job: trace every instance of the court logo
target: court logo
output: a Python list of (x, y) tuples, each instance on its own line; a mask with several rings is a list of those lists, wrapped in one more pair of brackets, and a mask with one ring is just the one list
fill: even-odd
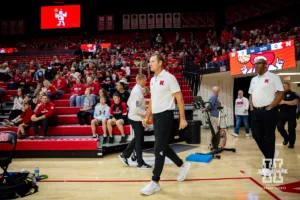
[(272, 168), (271, 170), (266, 170), (266, 163), (271, 163), (272, 161), (272, 159), (263, 159), (263, 161), (264, 169), (257, 170), (259, 171), (257, 172), (263, 175), (262, 182), (266, 184), (279, 183), (283, 183), (284, 177), (283, 179), (283, 174), (288, 174), (288, 169), (283, 168), (283, 159), (273, 159), (273, 163)]

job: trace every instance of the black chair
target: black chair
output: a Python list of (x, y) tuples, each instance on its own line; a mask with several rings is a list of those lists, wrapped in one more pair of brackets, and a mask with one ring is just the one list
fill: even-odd
[(0, 155), (0, 166), (3, 170), (3, 177), (8, 176), (9, 176), (9, 173), (7, 171), (9, 164), (11, 163), (13, 154), (16, 148), (17, 142), (17, 135), (15, 132), (9, 131), (2, 131), (4, 132), (0, 132), (0, 145), (6, 144), (10, 144), (13, 145), (11, 152), (8, 152), (8, 154), (4, 155), (1, 155), (2, 153), (4, 154), (4, 150)]

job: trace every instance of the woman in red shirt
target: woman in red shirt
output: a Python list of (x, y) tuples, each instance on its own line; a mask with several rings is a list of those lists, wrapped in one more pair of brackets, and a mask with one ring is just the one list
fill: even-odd
[[(48, 80), (44, 80), (43, 84), (45, 88), (45, 92), (48, 97), (51, 101), (55, 101), (53, 100), (57, 99), (56, 92), (56, 88), (52, 85), (51, 84)], [(44, 91), (44, 89), (41, 90)]]
[[(79, 78), (78, 80), (77, 78), (76, 83), (72, 88), (71, 90), (72, 92), (72, 96), (70, 98), (70, 107), (77, 106), (77, 107), (81, 106), (83, 102), (81, 102), (81, 96), (84, 94), (85, 90), (85, 86)], [(75, 102), (75, 106), (74, 104)]]

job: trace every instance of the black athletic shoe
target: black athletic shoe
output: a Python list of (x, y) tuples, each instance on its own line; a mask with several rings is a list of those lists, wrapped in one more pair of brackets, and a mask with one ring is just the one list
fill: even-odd
[(289, 143), (288, 148), (294, 148), (294, 144), (290, 144)]
[(107, 142), (107, 137), (103, 137), (103, 144), (106, 144)]
[(126, 137), (121, 137), (121, 141), (118, 143), (126, 143)]
[(121, 161), (125, 166), (129, 166), (128, 159), (124, 157), (123, 153), (122, 153), (117, 157), (119, 157)]
[(146, 164), (144, 164), (140, 166), (138, 164), (137, 169), (140, 170), (152, 170), (152, 166), (149, 165), (145, 163)]
[(109, 137), (109, 142), (110, 144), (114, 143), (114, 137)]
[(283, 143), (283, 145), (287, 145), (288, 144), (288, 140), (284, 140)]

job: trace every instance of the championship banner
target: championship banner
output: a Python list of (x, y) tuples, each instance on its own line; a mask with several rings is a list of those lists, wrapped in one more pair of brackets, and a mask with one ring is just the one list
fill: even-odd
[(198, 28), (198, 13), (189, 13), (190, 27), (191, 28)]
[(156, 15), (155, 13), (156, 23), (156, 28), (163, 28), (163, 14), (161, 13), (157, 13)]
[(165, 18), (165, 28), (172, 28), (172, 13), (166, 13), (164, 14)]
[(147, 19), (146, 14), (139, 14), (139, 29), (147, 29)]
[(229, 53), (231, 75), (251, 74), (255, 72), (254, 59), (259, 56), (264, 56), (267, 60), (268, 70), (280, 70), (290, 68), (295, 68), (296, 66), (295, 52), (294, 41), (292, 40), (271, 44), (264, 46), (252, 48), (231, 53)]
[(173, 28), (181, 28), (181, 14), (179, 13), (173, 13)]
[(1, 24), (2, 35), (7, 35), (8, 33), (8, 21), (7, 20), (3, 20), (2, 19)]
[(233, 10), (234, 23), (235, 22), (239, 22), (243, 20), (243, 11), (241, 7), (239, 6), (235, 6)]
[(134, 29), (132, 30), (138, 29), (138, 15), (136, 14), (131, 14), (131, 29)]
[(105, 29), (105, 17), (103, 16), (98, 16), (98, 31), (104, 31)]
[(155, 27), (155, 18), (154, 14), (149, 14), (147, 15), (148, 21), (148, 29), (154, 29)]
[(127, 13), (126, 15), (123, 15), (122, 23), (123, 25), (123, 30), (129, 30), (130, 28), (130, 17)]
[(18, 30), (19, 34), (24, 34), (24, 20), (18, 20), (17, 22)]
[(207, 15), (207, 27), (215, 27), (215, 16), (213, 12), (208, 12)]
[(206, 18), (206, 13), (202, 12), (197, 14), (199, 15), (197, 16), (198, 18), (198, 27), (203, 28), (204, 26), (205, 28), (207, 23)]
[(114, 16), (112, 15), (106, 15), (105, 18), (105, 30), (109, 30), (110, 31), (114, 30)]
[(181, 16), (181, 27), (184, 28), (189, 28), (190, 26), (189, 13), (182, 13)]

